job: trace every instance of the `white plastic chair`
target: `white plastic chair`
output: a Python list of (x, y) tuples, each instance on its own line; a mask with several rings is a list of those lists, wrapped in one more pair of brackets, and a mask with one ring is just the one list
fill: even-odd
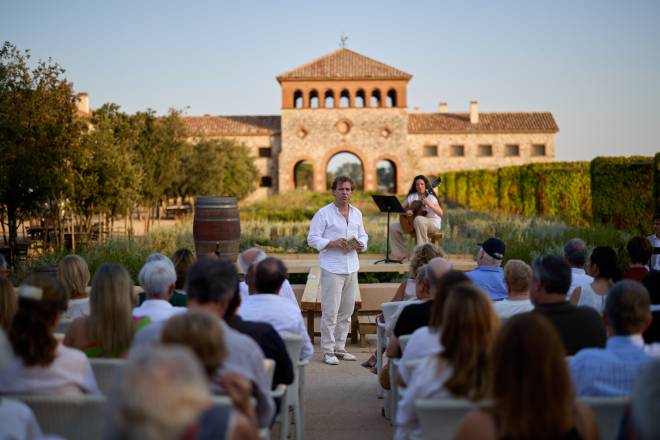
[(300, 368), (295, 368), (299, 362), (303, 341), (302, 336), (285, 333), (280, 334), (284, 342), (291, 360), (294, 366), (294, 381), (287, 388), (285, 395), (282, 400), (280, 415), (280, 440), (287, 440), (289, 431), (289, 408), (293, 408), (293, 413), (296, 432), (295, 440), (303, 440), (303, 424), (301, 407), (300, 380)]
[(423, 440), (432, 440), (449, 438), (453, 438), (454, 432), (465, 415), (476, 406), (474, 403), (463, 399), (419, 399), (415, 401), (415, 410), (420, 423)]
[(629, 400), (628, 397), (579, 397), (578, 400), (590, 406), (593, 411), (596, 418), (600, 433), (601, 439), (614, 439), (617, 437), (621, 421), (626, 406)]
[(402, 354), (403, 353), (407, 344), (411, 337), (411, 335), (401, 335), (398, 339)]
[(384, 393), (384, 391), (381, 385), (380, 380), (381, 374), (383, 370), (383, 353), (385, 349), (387, 344), (387, 340), (385, 324), (378, 319), (376, 320), (377, 328), (376, 360), (376, 369), (377, 373), (376, 377), (377, 389), (377, 397), (382, 398)]
[(105, 397), (100, 395), (16, 395), (5, 397), (23, 401), (31, 408), (44, 434), (54, 434), (70, 440), (83, 440), (103, 438), (107, 416), (107, 402)]
[(298, 361), (298, 375), (299, 402), (300, 412), (301, 432), (305, 433), (304, 432), (304, 424), (305, 420), (304, 413), (304, 396), (305, 380), (306, 368), (309, 364), (308, 360), (303, 361)]
[(102, 358), (90, 358), (90, 363), (98, 386), (102, 394), (108, 396), (116, 383), (126, 363), (126, 359)]
[(271, 390), (274, 376), (274, 374), (276, 363), (273, 359), (266, 358), (265, 360), (264, 358), (264, 369), (266, 373), (267, 380), (268, 390)]

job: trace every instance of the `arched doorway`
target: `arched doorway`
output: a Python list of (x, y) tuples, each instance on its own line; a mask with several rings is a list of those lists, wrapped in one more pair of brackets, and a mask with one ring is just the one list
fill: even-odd
[(336, 176), (341, 175), (349, 175), (354, 181), (357, 189), (363, 190), (364, 186), (364, 175), (362, 162), (355, 154), (348, 152), (340, 152), (331, 157), (326, 168), (327, 184), (327, 188), (330, 189), (332, 183)]
[(313, 184), (313, 166), (311, 162), (307, 160), (303, 160), (298, 162), (297, 162), (294, 168), (294, 182), (295, 188), (307, 191), (314, 189)]
[(377, 191), (396, 194), (397, 190), (396, 184), (397, 182), (396, 166), (391, 160), (382, 160), (377, 163), (376, 171)]

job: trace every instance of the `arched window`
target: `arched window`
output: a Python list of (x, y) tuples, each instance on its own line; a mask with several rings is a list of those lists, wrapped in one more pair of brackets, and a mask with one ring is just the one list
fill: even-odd
[(396, 173), (396, 166), (392, 161), (388, 160), (382, 160), (377, 163), (376, 171), (377, 183), (377, 190), (380, 192), (392, 193), (396, 193), (397, 188), (396, 187), (397, 178)]
[(355, 183), (356, 189), (363, 190), (363, 166), (362, 162), (355, 154), (348, 152), (341, 152), (334, 155), (329, 161), (326, 168), (327, 183), (327, 187), (329, 190), (336, 176), (343, 175), (347, 175), (351, 177)]
[(391, 108), (393, 107), (397, 107), (397, 99), (396, 92), (394, 89), (390, 89), (387, 94), (387, 107)]
[(361, 89), (357, 91), (355, 98), (355, 107), (359, 108), (363, 108), (366, 106), (365, 91)]
[(334, 108), (335, 106), (335, 100), (334, 93), (332, 90), (328, 90), (325, 92), (324, 99), (324, 104), (325, 108)]
[(319, 98), (318, 93), (315, 89), (310, 92), (309, 99), (309, 108), (318, 108), (319, 106)]
[(349, 91), (345, 89), (343, 90), (342, 90), (340, 94), (339, 105), (340, 108), (348, 108), (350, 105), (350, 98)]
[(303, 98), (303, 94), (301, 90), (296, 90), (294, 93), (293, 102), (294, 100), (294, 108), (303, 108), (304, 103)]
[(296, 189), (300, 189), (306, 191), (313, 190), (313, 168), (312, 163), (306, 160), (301, 161), (297, 162), (294, 168), (294, 184)]
[(381, 103), (381, 94), (380, 90), (376, 89), (374, 90), (373, 90), (371, 94), (370, 107), (375, 108), (380, 107)]

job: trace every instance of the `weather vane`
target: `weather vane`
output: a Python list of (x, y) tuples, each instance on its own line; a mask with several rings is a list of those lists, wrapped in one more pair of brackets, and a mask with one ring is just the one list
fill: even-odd
[(346, 47), (346, 43), (348, 39), (348, 36), (344, 35), (346, 34), (344, 33), (343, 32), (340, 38), (340, 45), (343, 49), (344, 48)]

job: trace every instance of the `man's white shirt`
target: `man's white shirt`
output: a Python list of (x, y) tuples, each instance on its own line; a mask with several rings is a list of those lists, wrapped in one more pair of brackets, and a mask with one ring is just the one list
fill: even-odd
[[(294, 305), (300, 309), (298, 302), (292, 287), (288, 280), (285, 279), (278, 293), (278, 295), (284, 298), (290, 299)], [(241, 303), (244, 303), (249, 297), (249, 290), (247, 285), (245, 281), (241, 281), (239, 285), (239, 291), (241, 298)]]
[(569, 290), (567, 294), (567, 299), (571, 300), (570, 299), (575, 289), (583, 285), (590, 284), (593, 282), (593, 277), (587, 275), (584, 269), (580, 268), (571, 268), (571, 284)]
[[(660, 270), (660, 254), (652, 254), (651, 261), (651, 270)], [(653, 248), (660, 247), (660, 239), (654, 234), (652, 234), (647, 237), (647, 239)]]
[(185, 312), (188, 309), (184, 307), (177, 307), (173, 306), (167, 301), (159, 299), (146, 299), (140, 306), (133, 309), (132, 315), (135, 317), (149, 317), (152, 322), (156, 322), (166, 320), (174, 314)]
[(270, 324), (280, 333), (290, 333), (302, 336), (303, 340), (303, 344), (301, 354), (301, 360), (307, 360), (313, 356), (313, 347), (310, 339), (299, 308), (293, 305), (290, 300), (275, 294), (253, 294), (248, 297), (246, 301), (241, 304), (238, 313), (245, 321), (252, 321), (265, 322)]
[(333, 202), (318, 210), (311, 222), (307, 241), (309, 245), (320, 251), (319, 264), (322, 269), (335, 274), (349, 274), (359, 270), (359, 260), (356, 250), (346, 251), (342, 249), (334, 248), (328, 249), (327, 246), (330, 241), (342, 238), (349, 240), (354, 237), (364, 245), (364, 252), (367, 246), (368, 237), (364, 228), (361, 211), (349, 204), (348, 221), (340, 212), (338, 208)]

